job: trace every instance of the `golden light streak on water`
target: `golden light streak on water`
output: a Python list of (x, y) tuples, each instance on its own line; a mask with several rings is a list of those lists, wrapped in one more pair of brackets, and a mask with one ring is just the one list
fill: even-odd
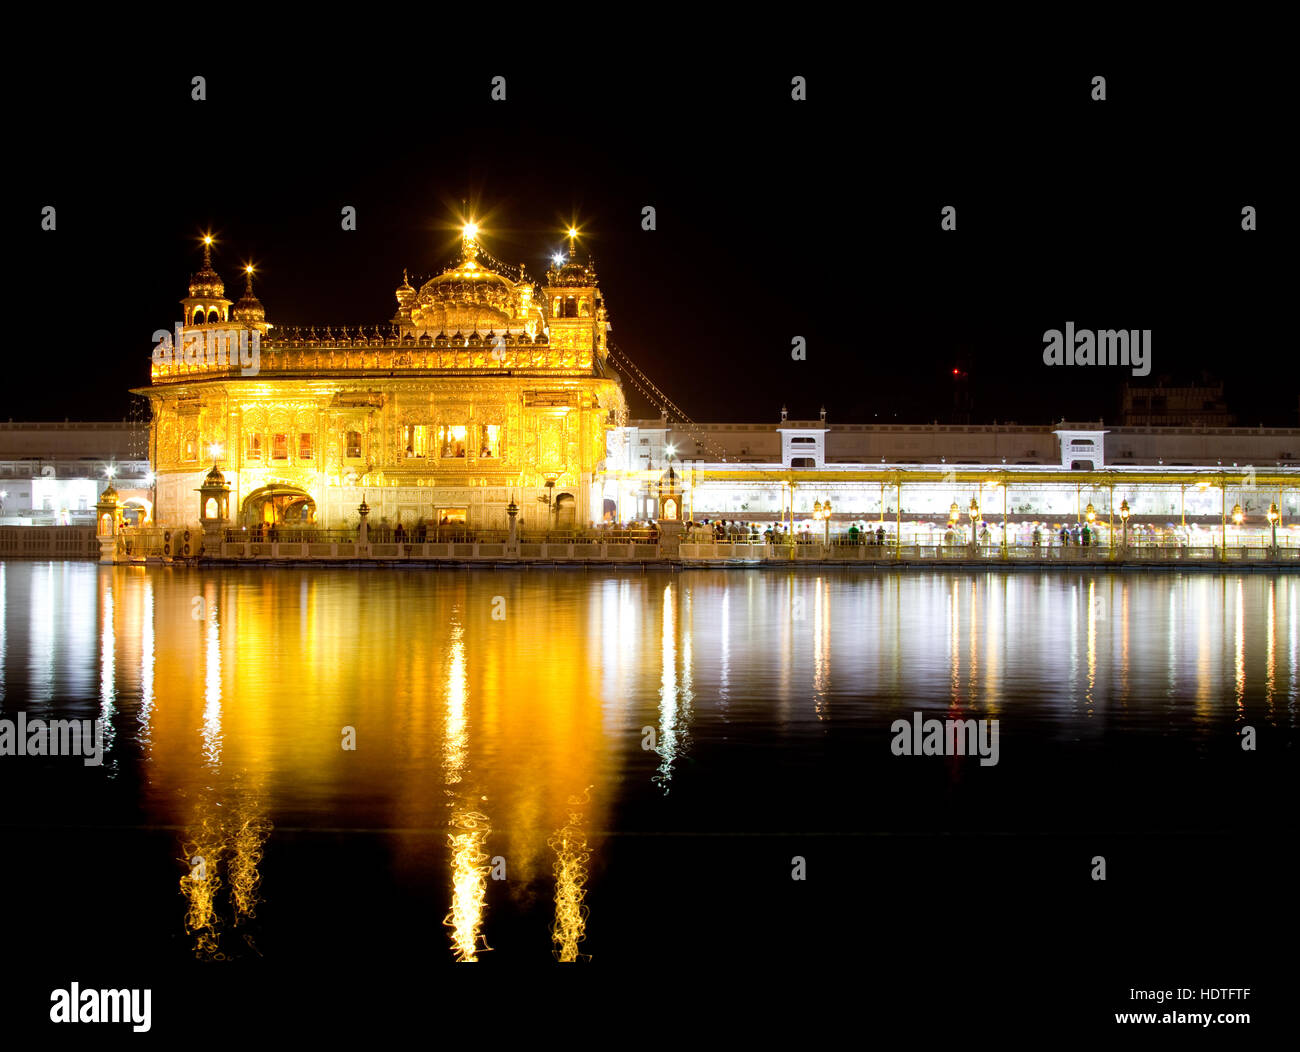
[(489, 872), (488, 856), (483, 849), (488, 832), (486, 816), (473, 811), (456, 813), (451, 821), (460, 831), (451, 834), (452, 901), (450, 909), (443, 922), (449, 928), (454, 959), (459, 963), (477, 962), (479, 949), (490, 950), (481, 933), (485, 910), (486, 891)]
[(1276, 606), (1277, 602), (1276, 591), (1276, 579), (1270, 578), (1268, 585), (1268, 594), (1266, 608), (1266, 672), (1265, 701), (1272, 716), (1276, 691)]
[(1223, 603), (1212, 593), (1209, 580), (1205, 578), (1198, 578), (1196, 582), (1198, 594), (1191, 608), (1199, 612), (1198, 621), (1199, 626), (1196, 669), (1197, 679), (1197, 692), (1196, 707), (1199, 714), (1207, 717), (1216, 703), (1211, 654), (1211, 638), (1210, 609), (1218, 612), (1220, 625), (1225, 615)]
[(464, 626), (457, 621), (452, 624), (446, 679), (446, 712), (442, 762), (445, 790), (451, 799), (449, 844), (451, 849), (451, 905), (442, 923), (448, 928), (453, 956), (458, 963), (477, 962), (479, 949), (488, 949), (481, 932), (484, 918), (489, 859), (483, 848), (490, 828), (487, 815), (464, 807), (457, 789), (468, 774), (469, 730), (467, 708), (469, 696), (467, 661)]
[(222, 743), (222, 672), (220, 627), (215, 607), (205, 603), (203, 610), (206, 615), (204, 656), (205, 660), (205, 706), (203, 714), (203, 752), (207, 764), (212, 767), (219, 767), (221, 761)]
[[(588, 957), (579, 951), (579, 945), (585, 936), (589, 910), (584, 904), (591, 855), (583, 823), (583, 812), (570, 812), (568, 823), (548, 839), (548, 846), (557, 854), (553, 869), (555, 880), (555, 918), (552, 930), (553, 952), (559, 961), (569, 963)], [(588, 794), (569, 800), (571, 806), (584, 807), (589, 799)]]
[(140, 727), (139, 738), (147, 755), (151, 748), (151, 717), (155, 703), (154, 690), (155, 655), (154, 598), (153, 583), (151, 577), (144, 577), (142, 591), (142, 609), (140, 617), (140, 668), (141, 700), (137, 720)]
[(960, 709), (961, 692), (960, 687), (960, 598), (958, 581), (955, 577), (952, 582), (949, 610), (949, 629), (950, 691), (950, 704), (956, 710)]
[(104, 761), (112, 773), (116, 771), (116, 757), (113, 751), (115, 732), (114, 722), (116, 691), (116, 625), (114, 593), (111, 588), (107, 587), (101, 591), (100, 618), (101, 629), (100, 646), (100, 708), (99, 717), (103, 731), (102, 745)]
[[(1130, 629), (1130, 596), (1126, 581), (1120, 584), (1121, 592), (1120, 659), (1119, 677), (1120, 681), (1120, 698), (1123, 703), (1127, 704), (1129, 697), (1130, 645), (1129, 635)], [(1165, 631), (1172, 634), (1173, 630), (1172, 625), (1167, 625)]]
[[(260, 868), (265, 846), (273, 827), (266, 810), (263, 792), (254, 786), (245, 786), (243, 778), (228, 779), (224, 787), (205, 787), (194, 800), (195, 815), (181, 847), (182, 861), (188, 869), (179, 884), (187, 903), (184, 926), (193, 939), (193, 952), (198, 959), (227, 960), (232, 954), (220, 948), (224, 922), (218, 897), (223, 886), (228, 886), (230, 918), (236, 930), (255, 917), (261, 882)], [(221, 870), (224, 863), (227, 879), (222, 881)], [(254, 949), (250, 936), (244, 935), (247, 944)]]
[(819, 720), (827, 719), (827, 695), (829, 687), (829, 666), (830, 622), (829, 589), (824, 579), (820, 576), (814, 581), (815, 597), (815, 612), (813, 630), (813, 685), (814, 711)]
[(1236, 601), (1234, 605), (1235, 628), (1234, 637), (1234, 670), (1235, 702), (1239, 711), (1244, 713), (1244, 707), (1246, 684), (1245, 653), (1245, 629), (1244, 584), (1239, 578), (1236, 585)]
[(230, 812), (234, 832), (231, 841), (232, 850), (228, 867), (229, 880), (236, 926), (255, 917), (261, 880), (260, 869), (265, 844), (271, 829), (271, 824), (259, 803), (261, 794), (239, 794), (235, 807)]
[(1088, 613), (1086, 657), (1087, 666), (1085, 696), (1089, 716), (1093, 715), (1095, 707), (1094, 693), (1096, 686), (1097, 664), (1097, 626), (1099, 597), (1096, 588), (1097, 581), (1095, 577), (1089, 580), (1087, 592), (1088, 600)]
[(677, 728), (678, 710), (678, 698), (676, 661), (677, 649), (676, 645), (677, 631), (673, 585), (668, 583), (662, 592), (661, 644), (660, 648), (661, 676), (659, 714), (659, 726), (656, 737), (658, 751), (662, 759), (656, 778), (665, 794), (668, 792), (679, 745)]
[(969, 605), (970, 627), (967, 708), (974, 708), (978, 703), (978, 695), (977, 686), (980, 667), (979, 648), (983, 626), (981, 622), (979, 607), (980, 594), (977, 577), (973, 575), (969, 580), (970, 601)]
[(185, 929), (194, 937), (193, 952), (197, 958), (210, 958), (218, 952), (219, 942), (216, 912), (216, 894), (221, 885), (218, 866), (222, 849), (222, 841), (217, 825), (218, 817), (206, 808), (182, 845), (182, 861), (188, 869), (180, 881), (181, 892), (187, 898), (187, 908), (184, 919)]

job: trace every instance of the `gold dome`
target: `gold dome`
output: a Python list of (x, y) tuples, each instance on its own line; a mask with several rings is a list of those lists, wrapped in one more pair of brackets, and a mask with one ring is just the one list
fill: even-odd
[(212, 267), (210, 256), (210, 243), (205, 239), (203, 266), (200, 271), (193, 275), (189, 287), (189, 293), (191, 298), (224, 298), (224, 284), (222, 280)]
[(265, 309), (253, 292), (251, 271), (246, 271), (246, 286), (244, 294), (235, 305), (232, 312), (232, 318), (237, 321), (250, 322), (265, 322)]
[(528, 320), (541, 317), (531, 301), (532, 289), (526, 282), (514, 282), (479, 260), (477, 241), (466, 235), (461, 261), (423, 284), (416, 293), (406, 280), (398, 290), (399, 320), (409, 324), (413, 330), (433, 335), (460, 333), (464, 337), (523, 328)]

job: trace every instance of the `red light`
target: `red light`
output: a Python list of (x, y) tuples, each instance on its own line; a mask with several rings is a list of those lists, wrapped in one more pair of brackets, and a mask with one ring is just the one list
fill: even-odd
[(953, 375), (959, 375), (959, 370), (955, 367), (952, 371)]

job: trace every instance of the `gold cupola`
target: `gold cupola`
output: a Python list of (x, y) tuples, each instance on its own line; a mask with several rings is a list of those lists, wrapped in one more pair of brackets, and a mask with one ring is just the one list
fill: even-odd
[(189, 286), (189, 296), (181, 301), (184, 312), (184, 322), (186, 326), (218, 323), (228, 321), (231, 301), (225, 298), (224, 283), (212, 266), (210, 254), (213, 240), (210, 234), (203, 237), (204, 250), (203, 265), (200, 271), (192, 276)]
[(231, 316), (234, 321), (263, 332), (269, 327), (266, 323), (265, 309), (254, 293), (252, 283), (254, 267), (250, 264), (245, 266), (246, 284), (244, 294), (234, 306)]
[(481, 259), (477, 225), (468, 222), (462, 229), (462, 254), (457, 263), (423, 284), (416, 293), (405, 280), (397, 292), (399, 311), (396, 320), (405, 335), (428, 335), (432, 340), (444, 335), (455, 343), (468, 342), (476, 333), (481, 338), (488, 336), (539, 327), (542, 315), (532, 299), (532, 290), (525, 280), (513, 281)]

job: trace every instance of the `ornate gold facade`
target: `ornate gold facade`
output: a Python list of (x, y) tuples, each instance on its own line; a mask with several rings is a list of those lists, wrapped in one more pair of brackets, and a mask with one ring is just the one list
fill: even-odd
[(602, 515), (593, 505), (593, 482), (605, 464), (607, 431), (626, 423), (626, 405), (618, 378), (606, 367), (608, 318), (592, 264), (573, 258), (547, 272), (545, 285), (534, 285), (520, 268), (513, 279), (503, 264), (483, 262), (473, 226), (466, 228), (460, 261), (416, 290), (405, 278), (397, 291), (398, 312), (388, 327), (333, 330), (283, 330), (268, 323), (250, 283), (232, 310), (205, 247), (204, 269), (192, 279), (175, 348), (155, 349), (151, 386), (139, 390), (152, 406), (151, 455), (157, 486), (155, 520), (162, 525), (190, 525), (199, 521), (198, 489), (215, 460), (230, 484), (232, 525), (266, 522), (354, 527), (362, 498), (372, 507), (371, 524), (463, 523), (478, 528), (506, 527), (506, 506), (515, 499), (523, 527), (580, 525)]

